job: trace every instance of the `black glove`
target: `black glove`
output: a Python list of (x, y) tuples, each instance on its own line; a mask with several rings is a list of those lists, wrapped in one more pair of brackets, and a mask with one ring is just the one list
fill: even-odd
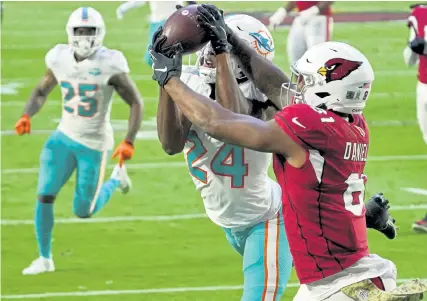
[(418, 36), (416, 36), (415, 39), (410, 42), (409, 41), (409, 46), (413, 52), (418, 54), (421, 55), (427, 55), (426, 42), (424, 39)]
[(153, 36), (152, 44), (149, 48), (149, 52), (153, 62), (152, 66), (153, 72), (153, 80), (157, 81), (162, 88), (167, 83), (170, 78), (175, 77), (180, 77), (182, 68), (182, 55), (183, 49), (180, 43), (172, 45), (166, 52), (167, 53), (162, 53), (161, 48), (167, 38), (161, 34), (164, 28), (160, 27)]
[(397, 234), (396, 226), (394, 225), (395, 221), (390, 215), (388, 210), (390, 207), (389, 202), (383, 195), (383, 193), (378, 193), (370, 198), (366, 204), (366, 224), (368, 228), (372, 228), (377, 230), (385, 235), (388, 239), (394, 239)]
[(229, 52), (231, 47), (228, 43), (227, 38), (227, 30), (230, 30), (225, 23), (223, 15), (223, 11), (218, 9), (213, 5), (203, 4), (197, 8), (199, 15), (197, 16), (197, 20), (200, 26), (206, 29), (210, 37), (211, 44), (214, 51), (216, 55), (224, 53)]

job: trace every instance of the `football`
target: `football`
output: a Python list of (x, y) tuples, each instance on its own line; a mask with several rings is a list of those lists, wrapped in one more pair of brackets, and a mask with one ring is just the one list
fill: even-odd
[(181, 43), (185, 54), (195, 53), (208, 43), (208, 35), (204, 28), (200, 27), (196, 19), (198, 14), (197, 7), (200, 6), (196, 4), (194, 5), (190, 5), (177, 10), (167, 20), (163, 28), (163, 33), (167, 38), (162, 47), (162, 51), (166, 51), (171, 46), (177, 43)]

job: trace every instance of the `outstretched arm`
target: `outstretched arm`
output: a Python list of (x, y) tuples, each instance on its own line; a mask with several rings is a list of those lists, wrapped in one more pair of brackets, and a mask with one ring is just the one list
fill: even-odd
[(130, 106), (130, 111), (128, 131), (125, 140), (133, 144), (137, 133), (140, 128), (141, 123), (143, 115), (143, 102), (134, 82), (130, 78), (127, 73), (121, 73), (110, 77), (109, 84), (113, 86), (122, 99)]
[(244, 72), (260, 91), (264, 94), (279, 108), (284, 108), (281, 97), (281, 87), (283, 83), (289, 82), (289, 78), (282, 70), (267, 59), (260, 55), (244, 41), (238, 37), (235, 33), (231, 33), (228, 38), (229, 43), (232, 45), (232, 52), (238, 61), (238, 63)]
[(160, 88), (159, 100), (157, 114), (157, 128), (159, 139), (165, 152), (170, 155), (173, 155), (179, 153), (183, 150), (188, 133), (192, 123), (184, 116), (173, 101), (168, 93), (164, 88)]
[(276, 11), (269, 19), (269, 26), (270, 30), (275, 30), (277, 26), (279, 26), (284, 20), (289, 12), (291, 12), (295, 7), (296, 9), (296, 2), (294, 1), (288, 1), (286, 5), (279, 7)]
[(301, 147), (285, 134), (274, 121), (265, 122), (247, 115), (236, 114), (224, 108), (217, 103), (213, 102), (208, 98), (196, 93), (180, 81), (179, 77), (171, 77), (164, 86), (164, 87), (183, 113), (194, 124), (198, 126), (215, 138), (225, 142), (238, 145), (247, 148), (265, 152), (280, 153), (286, 156), (291, 156), (296, 154), (301, 151)]
[(28, 115), (30, 117), (34, 116), (43, 106), (46, 101), (47, 97), (53, 89), (57, 84), (57, 81), (53, 73), (50, 69), (47, 69), (46, 73), (39, 83), (33, 91), (28, 101), (25, 106), (24, 115)]

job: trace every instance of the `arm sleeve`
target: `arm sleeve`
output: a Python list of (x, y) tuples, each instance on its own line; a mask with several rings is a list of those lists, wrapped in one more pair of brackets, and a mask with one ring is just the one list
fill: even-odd
[(307, 149), (317, 149), (321, 150), (325, 148), (327, 144), (327, 137), (324, 125), (320, 120), (322, 116), (313, 108), (304, 104), (297, 104), (285, 108), (274, 116), (275, 121), (286, 134), (298, 144)]

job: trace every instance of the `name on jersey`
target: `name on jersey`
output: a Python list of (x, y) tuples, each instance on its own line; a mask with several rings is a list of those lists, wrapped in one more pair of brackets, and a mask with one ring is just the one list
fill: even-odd
[(346, 146), (344, 156), (344, 160), (366, 162), (368, 149), (368, 145), (367, 144), (359, 143), (346, 142)]

